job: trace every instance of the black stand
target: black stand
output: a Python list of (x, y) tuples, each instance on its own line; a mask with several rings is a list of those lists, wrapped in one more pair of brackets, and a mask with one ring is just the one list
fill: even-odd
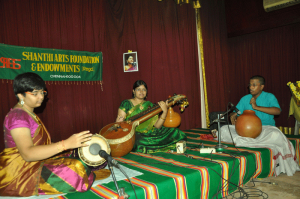
[(123, 188), (119, 189), (116, 178), (115, 177), (113, 170), (112, 163), (111, 165), (110, 161), (108, 161), (108, 166), (111, 172), (112, 176), (113, 179), (117, 190), (119, 197), (117, 198), (122, 199), (127, 199), (130, 197), (125, 193), (125, 189)]
[(217, 151), (221, 151), (225, 148), (227, 148), (227, 146), (222, 144), (221, 143), (221, 137), (220, 126), (221, 118), (225, 116), (227, 113), (228, 115), (229, 110), (230, 111), (232, 110), (231, 109), (227, 110), (224, 114), (219, 115), (218, 113), (218, 119), (216, 119), (210, 123), (210, 125), (216, 122), (218, 122), (218, 144), (214, 147), (216, 150)]
[(224, 149), (224, 148), (228, 148), (226, 147), (228, 146), (221, 144), (221, 139), (220, 124), (220, 119), (226, 114), (228, 113), (225, 113), (224, 115), (223, 113), (221, 117), (218, 113), (218, 121), (217, 119), (218, 125), (218, 143), (214, 148), (218, 151), (220, 151)]

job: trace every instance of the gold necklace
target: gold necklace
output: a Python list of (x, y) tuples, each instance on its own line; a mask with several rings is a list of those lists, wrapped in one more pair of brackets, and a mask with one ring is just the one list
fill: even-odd
[(37, 121), (37, 116), (26, 108), (27, 107), (23, 106), (19, 103), (18, 103), (21, 107), (25, 109), (25, 111), (35, 118)]
[[(142, 110), (145, 108), (142, 106), (145, 101), (143, 100), (142, 102), (136, 105), (133, 105), (134, 106), (138, 106), (139, 104), (139, 109)], [(136, 98), (132, 99), (135, 101), (136, 101)], [(133, 101), (131, 101), (132, 103), (133, 104)]]
[(142, 110), (145, 108), (142, 106), (144, 102), (145, 101), (141, 102), (139, 106), (141, 107), (139, 107), (141, 111)]

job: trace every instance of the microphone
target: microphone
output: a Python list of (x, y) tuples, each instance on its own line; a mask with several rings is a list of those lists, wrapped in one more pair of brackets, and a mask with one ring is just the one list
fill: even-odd
[(104, 158), (108, 163), (118, 167), (118, 162), (112, 158), (108, 153), (107, 155), (107, 152), (103, 150), (100, 150), (99, 153), (100, 157)]
[(235, 105), (230, 102), (231, 107), (230, 110), (235, 110), (237, 114), (239, 114), (240, 116), (241, 112), (235, 107), (237, 106), (233, 106)]
[[(237, 112), (237, 114), (241, 114), (241, 113), (236, 107), (235, 105), (234, 107), (234, 103), (233, 105), (230, 101), (229, 103), (231, 107), (231, 108), (227, 110), (228, 111), (224, 113), (219, 116), (219, 118), (221, 118), (227, 114), (231, 111), (233, 110)], [(211, 121), (209, 125), (214, 124), (212, 123), (216, 122), (220, 121), (220, 119), (216, 119), (212, 121), (212, 122)]]

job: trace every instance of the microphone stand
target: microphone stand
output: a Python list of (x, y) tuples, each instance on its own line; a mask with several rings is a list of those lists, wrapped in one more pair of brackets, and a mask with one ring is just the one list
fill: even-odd
[(113, 170), (113, 169), (112, 165), (113, 166), (110, 161), (107, 161), (108, 163), (109, 170), (111, 171), (112, 177), (114, 181), (117, 191), (119, 196), (118, 199), (126, 199), (130, 197), (125, 193), (125, 192), (124, 188), (119, 189), (116, 178), (115, 177)]
[[(109, 169), (111, 173), (119, 196), (118, 199), (128, 199), (129, 197), (129, 195), (125, 193), (125, 189), (126, 188), (122, 187), (119, 189), (115, 175), (113, 170), (113, 166), (117, 167), (116, 168), (120, 169), (121, 172), (127, 177), (131, 184), (133, 188), (134, 192), (136, 192), (135, 191), (130, 179), (122, 169), (119, 165), (117, 161), (112, 158), (105, 150), (100, 150), (99, 152), (99, 156), (103, 158), (107, 161)], [(136, 193), (135, 194), (136, 196)], [(137, 196), (136, 197), (137, 199)]]
[(218, 151), (222, 151), (224, 149), (228, 147), (228, 146), (221, 144), (221, 139), (220, 124), (221, 120), (220, 119), (226, 115), (226, 113), (227, 115), (230, 110), (231, 112), (231, 109), (227, 110), (224, 114), (219, 115), (218, 113), (218, 119), (217, 119), (210, 123), (210, 125), (216, 122), (218, 122), (218, 142), (217, 146), (216, 144), (214, 148)]

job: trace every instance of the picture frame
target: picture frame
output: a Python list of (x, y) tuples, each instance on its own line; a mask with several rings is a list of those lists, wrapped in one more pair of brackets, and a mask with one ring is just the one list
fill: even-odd
[(138, 70), (138, 61), (137, 52), (127, 52), (129, 53), (124, 53), (123, 56), (123, 68), (124, 72), (137, 72)]

